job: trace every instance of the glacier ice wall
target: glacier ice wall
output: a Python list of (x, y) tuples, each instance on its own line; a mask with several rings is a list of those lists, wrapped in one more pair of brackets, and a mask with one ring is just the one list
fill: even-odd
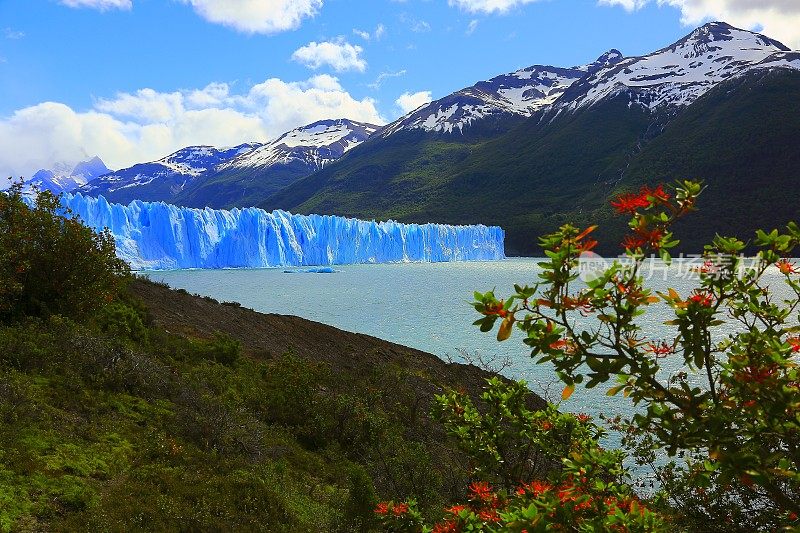
[(207, 268), (248, 268), (366, 263), (495, 260), (504, 259), (504, 231), (500, 228), (481, 225), (461, 226), (366, 221), (335, 216), (294, 215), (284, 211), (269, 212), (255, 208), (224, 210), (184, 208), (168, 204), (134, 201), (127, 205), (109, 203), (102, 197), (85, 197), (79, 194), (62, 196), (62, 204), (95, 230), (108, 228), (115, 237), (118, 255), (137, 270)]

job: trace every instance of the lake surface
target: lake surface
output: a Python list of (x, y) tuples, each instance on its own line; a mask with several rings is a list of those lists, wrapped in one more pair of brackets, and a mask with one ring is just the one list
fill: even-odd
[[(514, 284), (534, 284), (539, 270), (536, 259), (525, 258), (490, 262), (374, 264), (337, 266), (335, 273), (284, 273), (284, 269), (161, 271), (147, 273), (152, 279), (163, 281), (171, 286), (224, 301), (234, 301), (260, 312), (295, 315), (354, 332), (364, 333), (433, 353), (442, 358), (462, 361), (461, 352), (476, 354), (489, 361), (510, 360), (511, 366), (503, 372), (507, 376), (528, 381), (532, 389), (540, 393), (549, 386), (551, 399), (559, 398), (562, 386), (557, 384), (551, 366), (534, 364), (518, 330), (507, 342), (498, 343), (493, 334), (483, 334), (471, 323), (480, 317), (469, 304), (474, 290), (484, 291), (495, 288), (498, 298), (510, 294)], [(609, 386), (602, 385), (593, 390), (578, 388), (572, 398), (562, 404), (562, 409), (593, 414), (631, 413), (628, 400), (604, 395)], [(696, 277), (688, 274), (689, 262), (675, 261), (671, 267), (655, 264), (649, 282), (661, 291), (671, 286), (685, 296), (697, 283)], [(671, 317), (671, 310), (663, 304), (655, 304), (643, 318), (648, 337), (657, 340), (669, 337), (671, 330), (663, 323)]]

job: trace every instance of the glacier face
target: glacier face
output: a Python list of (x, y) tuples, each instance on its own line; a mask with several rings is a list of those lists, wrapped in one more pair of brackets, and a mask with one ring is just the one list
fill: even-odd
[(495, 260), (504, 259), (504, 231), (499, 227), (428, 224), (403, 224), (392, 221), (382, 222), (366, 221), (326, 215), (295, 215), (282, 211), (269, 212), (255, 208), (224, 210), (186, 208), (162, 203), (134, 201), (127, 205), (110, 203), (103, 197), (86, 197), (79, 193), (62, 195), (62, 205), (95, 230), (109, 229), (115, 237), (118, 255), (137, 270), (244, 268), (399, 262), (429, 262)]

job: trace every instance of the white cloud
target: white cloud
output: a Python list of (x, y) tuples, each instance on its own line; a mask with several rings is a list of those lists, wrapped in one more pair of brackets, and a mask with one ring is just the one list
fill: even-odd
[(258, 84), (241, 93), (234, 93), (227, 83), (214, 83), (200, 89), (161, 93), (148, 88), (131, 93), (121, 93), (112, 98), (98, 100), (89, 111), (77, 111), (62, 103), (46, 102), (19, 110), (0, 121), (0, 176), (29, 176), (40, 168), (48, 168), (59, 162), (70, 162), (98, 154), (110, 168), (123, 168), (134, 163), (157, 159), (182, 147), (198, 144), (228, 146), (250, 141), (265, 141), (293, 128), (322, 119), (345, 118), (379, 124), (385, 123), (371, 98), (356, 99), (343, 88), (334, 76), (320, 75), (298, 82), (288, 82), (273, 78)]
[(421, 91), (413, 93), (406, 92), (396, 99), (396, 103), (401, 110), (406, 114), (413, 111), (419, 107), (432, 101), (432, 95), (431, 91)]
[(13, 40), (21, 39), (25, 37), (25, 33), (24, 32), (12, 29), (12, 28), (7, 27), (3, 31), (5, 38)]
[[(323, 5), (323, 0), (178, 0), (183, 3), (191, 5), (196, 13), (209, 22), (223, 25), (245, 33), (255, 33), (268, 34), (291, 30), (298, 28), (303, 19), (314, 16)], [(103, 11), (110, 9), (132, 9), (133, 0), (58, 0), (61, 4), (74, 8), (86, 7)]]
[(680, 10), (683, 24), (690, 26), (694, 26), (710, 20), (721, 20), (738, 27), (754, 30), (781, 41), (795, 49), (800, 48), (800, 3), (796, 0), (628, 0), (599, 0), (600, 5), (619, 5), (630, 11), (636, 10), (653, 1), (661, 6), (668, 5)]
[(477, 28), (480, 22), (476, 19), (474, 19), (469, 22), (467, 29), (465, 33), (470, 36)]
[(266, 34), (280, 32), (295, 29), (299, 26), (304, 18), (314, 16), (323, 5), (323, 0), (181, 0), (191, 5), (198, 14), (209, 22), (221, 24), (246, 33), (261, 33)]
[(393, 71), (385, 71), (380, 73), (377, 77), (373, 83), (368, 84), (368, 88), (369, 87), (375, 90), (378, 90), (386, 79), (397, 77), (403, 77), (407, 72), (404, 68), (403, 70)]
[(473, 13), (496, 13), (494, 12), (503, 13), (511, 9), (518, 6), (535, 2), (539, 0), (448, 0), (449, 5), (458, 7), (466, 11)]
[(362, 72), (367, 68), (367, 62), (359, 56), (363, 50), (360, 46), (350, 44), (341, 37), (334, 41), (318, 42), (311, 42), (295, 51), (292, 55), (292, 59), (312, 69), (317, 69), (325, 65), (332, 67), (335, 71), (340, 72), (351, 70), (356, 70)]
[(601, 5), (612, 6), (617, 5), (623, 7), (627, 11), (634, 11), (639, 9), (645, 6), (651, 0), (598, 0), (598, 4)]
[(418, 33), (423, 33), (431, 31), (431, 25), (427, 21), (421, 20), (417, 20), (412, 23), (411, 28), (412, 31)]
[(60, 0), (60, 3), (68, 7), (75, 8), (88, 8), (103, 11), (110, 9), (119, 9), (128, 10), (132, 8), (132, 0)]
[(381, 23), (376, 27), (375, 31), (371, 34), (370, 32), (358, 29), (353, 29), (353, 33), (363, 39), (369, 41), (374, 37), (376, 40), (380, 40), (386, 33), (386, 27)]

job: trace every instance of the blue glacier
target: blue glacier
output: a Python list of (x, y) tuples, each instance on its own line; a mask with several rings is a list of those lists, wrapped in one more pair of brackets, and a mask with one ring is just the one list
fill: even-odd
[(137, 270), (202, 269), (318, 266), (363, 263), (473, 261), (499, 260), (504, 258), (504, 231), (500, 228), (481, 225), (459, 226), (436, 224), (405, 224), (392, 221), (376, 222), (326, 215), (296, 215), (283, 211), (268, 212), (257, 208), (223, 210), (186, 208), (162, 203), (134, 201), (127, 205), (110, 203), (103, 197), (89, 197), (79, 193), (62, 195), (62, 205), (95, 230), (109, 229), (116, 240), (118, 255)]

